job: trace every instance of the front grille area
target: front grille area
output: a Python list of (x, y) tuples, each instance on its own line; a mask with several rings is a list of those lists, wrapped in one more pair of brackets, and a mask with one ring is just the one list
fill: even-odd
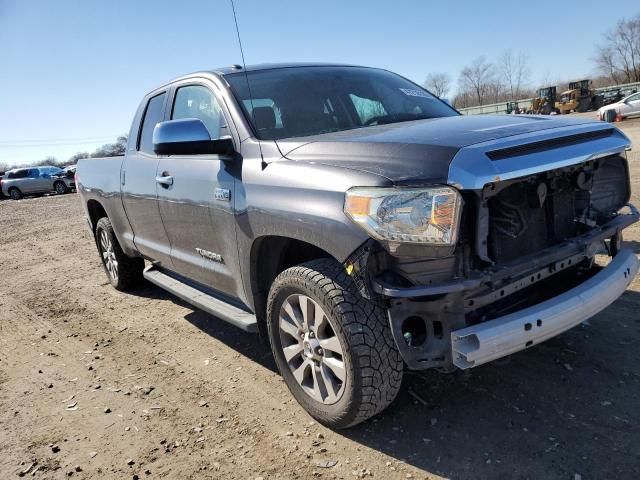
[(557, 244), (589, 230), (611, 218), (629, 199), (629, 189), (626, 159), (621, 156), (612, 156), (581, 166), (529, 177), (506, 187), (488, 201), (489, 216), (488, 241), (488, 255), (495, 263), (507, 262)]

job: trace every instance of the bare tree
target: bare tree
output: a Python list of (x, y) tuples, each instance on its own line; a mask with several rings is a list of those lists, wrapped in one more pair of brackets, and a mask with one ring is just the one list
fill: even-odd
[(464, 67), (460, 75), (459, 82), (461, 91), (467, 91), (469, 90), (473, 92), (478, 105), (482, 105), (490, 89), (490, 85), (493, 81), (495, 76), (495, 70), (493, 64), (487, 63), (484, 55), (475, 59), (470, 66)]
[(77, 153), (71, 156), (68, 160), (70, 164), (76, 164), (78, 160), (91, 157), (89, 156), (91, 155), (87, 152), (77, 152)]
[(597, 71), (609, 78), (615, 85), (623, 82), (623, 74), (616, 62), (616, 54), (613, 48), (609, 45), (601, 45), (597, 47), (597, 51), (593, 61), (595, 62)]
[(103, 145), (94, 151), (90, 156), (94, 158), (99, 157), (110, 157), (115, 156), (124, 155), (126, 148), (128, 137), (127, 135), (123, 135), (118, 137), (116, 142), (111, 144), (107, 144)]
[[(497, 103), (506, 100), (508, 95), (505, 91), (505, 85), (498, 79), (494, 79), (487, 83), (487, 98), (490, 103)], [(513, 99), (513, 97), (510, 98)]]
[(451, 77), (447, 73), (441, 72), (435, 72), (429, 74), (423, 84), (423, 86), (435, 95), (441, 98), (446, 96), (450, 89), (451, 85)]
[(593, 59), (599, 71), (603, 74), (609, 76), (616, 84), (621, 81), (629, 83), (640, 81), (640, 14), (626, 20), (620, 20), (613, 29), (609, 30), (604, 36), (603, 44), (598, 46), (596, 54)]
[(498, 64), (501, 77), (508, 91), (511, 100), (517, 100), (521, 96), (523, 88), (526, 88), (527, 80), (530, 74), (530, 70), (528, 66), (528, 57), (523, 53), (514, 54), (512, 50), (509, 49), (504, 51), (499, 59)]

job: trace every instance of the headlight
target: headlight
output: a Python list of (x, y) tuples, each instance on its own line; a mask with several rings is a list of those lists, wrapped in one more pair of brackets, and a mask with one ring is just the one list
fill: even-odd
[(429, 188), (354, 188), (346, 191), (345, 213), (354, 221), (368, 232), (374, 239), (416, 244), (445, 245), (450, 246), (456, 244), (458, 233), (458, 226), (462, 202), (461, 196), (455, 189), (445, 186)]

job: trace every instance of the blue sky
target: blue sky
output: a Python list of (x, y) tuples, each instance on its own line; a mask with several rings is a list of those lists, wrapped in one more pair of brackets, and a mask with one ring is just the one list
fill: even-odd
[[(142, 94), (174, 76), (203, 69), (241, 62), (229, 0), (183, 0), (179, 2), (118, 0), (52, 1), (0, 0), (0, 163), (27, 163), (52, 155), (63, 160), (78, 151), (91, 151), (127, 131)], [(612, 4), (584, 1), (578, 9), (553, 1), (456, 1), (440, 2), (414, 1), (365, 1), (235, 0), (247, 63), (294, 61), (318, 61), (351, 63), (388, 68), (421, 83), (430, 71), (446, 71), (456, 80), (460, 69), (481, 54), (494, 62), (506, 48), (529, 55), (533, 88), (546, 78), (554, 80), (588, 77), (594, 71), (590, 59), (602, 34), (624, 16), (640, 12), (637, 0), (617, 0)]]

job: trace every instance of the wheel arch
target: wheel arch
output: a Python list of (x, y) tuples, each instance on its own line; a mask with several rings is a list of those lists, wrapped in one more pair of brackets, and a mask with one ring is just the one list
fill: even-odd
[(12, 195), (12, 191), (17, 191), (18, 193), (18, 199), (20, 199), (24, 197), (24, 193), (19, 187), (15, 185), (12, 185), (7, 188), (7, 193), (9, 198), (13, 198)]
[(103, 217), (109, 217), (106, 211), (100, 202), (94, 199), (89, 199), (87, 203), (87, 212), (91, 227), (92, 232), (95, 234), (96, 225), (99, 219)]
[(290, 237), (274, 235), (269, 235), (255, 239), (251, 246), (250, 257), (250, 284), (252, 298), (261, 334), (266, 334), (266, 304), (268, 292), (273, 281), (280, 273), (288, 268), (310, 260), (322, 258), (330, 258), (340, 262), (331, 253), (319, 247), (304, 241)]

